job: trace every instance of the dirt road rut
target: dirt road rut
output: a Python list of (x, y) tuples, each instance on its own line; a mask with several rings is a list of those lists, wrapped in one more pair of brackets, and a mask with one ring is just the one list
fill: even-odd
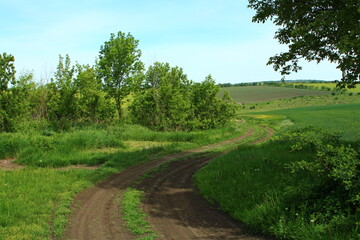
[[(163, 171), (152, 178), (137, 186), (145, 191), (146, 197), (144, 208), (149, 215), (149, 219), (160, 239), (182, 239), (265, 239), (260, 237), (248, 234), (243, 227), (212, 207), (193, 191), (192, 175), (209, 161), (219, 155), (210, 155), (205, 151), (233, 143), (239, 142), (253, 135), (254, 131), (249, 128), (246, 134), (236, 139), (229, 140), (221, 143), (209, 145), (188, 151), (160, 158), (128, 169), (112, 176), (106, 181), (94, 187), (87, 189), (78, 195), (74, 201), (74, 210), (65, 233), (63, 239), (91, 240), (120, 239), (134, 239), (133, 235), (127, 230), (121, 217), (117, 198), (125, 188), (133, 184), (137, 178), (146, 172), (175, 158), (188, 156), (186, 160), (171, 163), (167, 170)], [(272, 130), (265, 128), (267, 135), (261, 141), (265, 140), (272, 135)], [(252, 142), (257, 144), (260, 140)]]

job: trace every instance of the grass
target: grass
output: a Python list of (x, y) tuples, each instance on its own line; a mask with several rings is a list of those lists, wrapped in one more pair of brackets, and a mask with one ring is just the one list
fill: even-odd
[(256, 118), (266, 116), (266, 117), (262, 119), (269, 119), (271, 120), (275, 118), (281, 119), (283, 115), (294, 123), (296, 124), (291, 127), (302, 128), (310, 125), (312, 126), (325, 129), (331, 133), (337, 133), (341, 136), (341, 140), (352, 141), (360, 140), (360, 136), (358, 132), (360, 128), (360, 122), (356, 120), (360, 118), (360, 103), (355, 104), (345, 104), (321, 106), (317, 106), (291, 109), (278, 110), (260, 113), (255, 113), (251, 115)]
[[(330, 194), (330, 190), (317, 187), (321, 185), (316, 176), (311, 176), (305, 172), (293, 173), (289, 167), (290, 163), (313, 158), (315, 154), (307, 149), (299, 153), (289, 151), (291, 144), (284, 142), (271, 142), (266, 144), (255, 146), (242, 146), (226, 155), (216, 159), (198, 172), (195, 176), (195, 182), (202, 195), (211, 202), (215, 204), (235, 218), (243, 222), (254, 232), (260, 232), (272, 235), (279, 239), (358, 239), (360, 232), (359, 223), (360, 213), (349, 214), (343, 213), (334, 213), (337, 209), (334, 201), (334, 209), (329, 208), (321, 209), (322, 204), (327, 204), (322, 196)], [(318, 206), (319, 211), (311, 211), (310, 211)], [(325, 198), (327, 202), (330, 198)], [(328, 217), (334, 215), (336, 217)]]
[[(290, 167), (292, 163), (303, 161), (314, 161), (315, 153), (310, 149), (304, 149), (299, 152), (290, 151), (291, 142), (278, 140), (274, 140), (267, 143), (255, 146), (242, 146), (226, 155), (216, 159), (198, 172), (194, 178), (197, 186), (204, 197), (221, 208), (235, 218), (243, 222), (254, 231), (272, 235), (279, 239), (360, 239), (360, 227), (359, 223), (360, 211), (349, 211), (340, 207), (347, 204), (342, 199), (340, 193), (332, 189), (333, 184), (325, 185), (319, 175), (312, 175), (305, 171), (293, 172)], [(250, 123), (267, 125), (282, 132), (286, 129), (299, 128), (311, 125), (325, 129), (332, 133), (340, 132), (342, 141), (357, 146), (360, 141), (359, 129), (360, 103), (317, 106), (260, 112), (240, 113)], [(322, 103), (335, 96), (313, 97)], [(345, 102), (354, 96), (339, 95)], [(286, 99), (278, 102), (284, 103)]]
[[(239, 111), (241, 113), (250, 113), (268, 111), (304, 107), (319, 106), (341, 104), (345, 104), (360, 103), (360, 95), (356, 95), (350, 96), (346, 94), (340, 94), (336, 95), (311, 96), (305, 96), (293, 97), (285, 99), (278, 99), (265, 102), (261, 102), (249, 105), (245, 105), (244, 108)], [(250, 105), (256, 108), (254, 109), (250, 109)]]
[(305, 96), (316, 96), (329, 95), (330, 93), (325, 91), (313, 90), (301, 89), (280, 87), (264, 86), (243, 86), (241, 87), (230, 87), (222, 88), (222, 91), (227, 90), (235, 102), (247, 105), (250, 104), (254, 104), (260, 102), (265, 102), (277, 99), (285, 99), (294, 97)]
[[(70, 204), (75, 194), (84, 188), (91, 186), (112, 174), (161, 155), (175, 152), (240, 136), (246, 131), (245, 127), (235, 123), (221, 128), (207, 131), (187, 132), (156, 132), (137, 125), (128, 125), (101, 127), (91, 126), (87, 128), (76, 129), (66, 132), (58, 132), (4, 133), (0, 134), (0, 159), (15, 158), (17, 162), (27, 166), (23, 169), (11, 171), (0, 170), (0, 239), (48, 239), (52, 236), (60, 237), (66, 224)], [(93, 165), (102, 164), (95, 170), (59, 170), (55, 168), (76, 164)]]
[(152, 228), (148, 221), (146, 219), (147, 215), (142, 211), (141, 206), (141, 200), (143, 192), (132, 188), (128, 188), (124, 194), (123, 198), (121, 202), (122, 209), (122, 213), (127, 226), (134, 235), (136, 235), (136, 239), (149, 240), (156, 239), (157, 235), (151, 228)]
[[(11, 171), (0, 171), (0, 186), (1, 190), (0, 195), (0, 239), (48, 239), (50, 235), (58, 237), (62, 234), (73, 195), (82, 189), (91, 185), (93, 183), (88, 179), (91, 174), (90, 170), (78, 170), (60, 171), (52, 169), (37, 169), (28, 168), (24, 169)], [(52, 225), (52, 229), (49, 228), (49, 221)]]
[(241, 135), (244, 130), (234, 124), (222, 128), (206, 131), (184, 132), (156, 132), (140, 126), (135, 125), (113, 126), (103, 129), (84, 129), (67, 132), (54, 133), (50, 135), (44, 135), (43, 133), (33, 132), (31, 134), (11, 133), (6, 133), (0, 134), (0, 159), (11, 158), (16, 158), (18, 163), (30, 166), (45, 167), (60, 167), (79, 164), (94, 165), (103, 164), (121, 156), (122, 154), (139, 150), (151, 149), (162, 153), (179, 151), (184, 149), (193, 148), (202, 145), (211, 143)]

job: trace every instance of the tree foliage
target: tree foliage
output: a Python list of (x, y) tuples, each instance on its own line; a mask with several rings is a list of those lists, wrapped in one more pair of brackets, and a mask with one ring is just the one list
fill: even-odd
[(4, 53), (0, 55), (0, 130), (7, 131), (11, 130), (11, 120), (12, 116), (11, 112), (12, 98), (12, 93), (10, 89), (9, 91), (8, 84), (16, 84), (15, 73), (15, 68), (14, 63), (15, 59), (14, 56)]
[(192, 83), (180, 67), (172, 67), (167, 63), (156, 63), (150, 66), (146, 74), (143, 70), (144, 66), (140, 60), (141, 52), (138, 48), (138, 41), (130, 34), (120, 32), (116, 35), (112, 33), (110, 39), (101, 46), (99, 58), (95, 66), (72, 64), (69, 55), (59, 56), (58, 64), (52, 78), (46, 84), (35, 82), (33, 72), (23, 72), (19, 77), (15, 77), (14, 57), (5, 53), (0, 56), (0, 131), (37, 130), (51, 131), (66, 130), (77, 124), (112, 122), (117, 119), (123, 120), (122, 105), (127, 101), (135, 100), (129, 109), (132, 114), (127, 116), (126, 120), (132, 120), (143, 125), (159, 130), (185, 130), (213, 128), (227, 122), (233, 114), (234, 106), (229, 99), (225, 101), (217, 98), (220, 89), (210, 75), (203, 83)]
[(135, 121), (141, 124), (157, 130), (180, 130), (207, 129), (219, 126), (229, 121), (233, 115), (234, 105), (230, 102), (217, 98), (220, 88), (214, 84), (215, 82), (210, 75), (201, 83), (194, 83), (188, 80), (182, 69), (178, 67), (172, 67), (167, 63), (161, 63), (157, 62), (147, 70), (142, 91), (136, 94), (133, 102), (130, 108)]
[(2, 53), (4, 54), (0, 54), (0, 91), (3, 91), (8, 89), (8, 83), (15, 84), (15, 68), (14, 63), (15, 59), (13, 55), (9, 55), (6, 53)]
[(121, 108), (123, 99), (131, 92), (133, 86), (134, 76), (143, 69), (143, 64), (140, 60), (141, 52), (138, 48), (139, 41), (134, 38), (130, 33), (126, 34), (118, 31), (117, 35), (111, 34), (109, 42), (108, 40), (101, 46), (98, 64), (98, 72), (99, 76), (103, 81), (105, 89), (109, 95), (115, 99), (119, 117), (122, 118), (122, 108)]
[(356, 0), (330, 0), (326, 1), (310, 0), (305, 1), (283, 0), (249, 0), (249, 7), (257, 11), (253, 19), (254, 22), (263, 22), (270, 20), (280, 27), (274, 36), (282, 44), (287, 44), (289, 48), (287, 52), (281, 53), (270, 58), (268, 64), (272, 64), (275, 70), (280, 70), (283, 75), (288, 74), (292, 71), (296, 72), (302, 68), (297, 64), (301, 58), (311, 61), (319, 62), (326, 59), (337, 64), (337, 68), (342, 71), (342, 82), (338, 85), (344, 87), (354, 87), (356, 82), (360, 80), (360, 1)]

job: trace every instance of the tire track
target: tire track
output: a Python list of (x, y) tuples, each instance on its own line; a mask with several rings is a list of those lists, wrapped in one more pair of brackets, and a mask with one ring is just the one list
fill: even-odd
[[(171, 166), (176, 166), (179, 168), (166, 173), (166, 177), (160, 180), (164, 185), (152, 185), (167, 191), (161, 193), (165, 196), (158, 196), (156, 192), (148, 193), (156, 198), (151, 198), (153, 202), (149, 202), (148, 209), (153, 205), (161, 208), (159, 202), (165, 206), (164, 213), (169, 214), (168, 219), (164, 216), (151, 218), (151, 222), (159, 222), (159, 234), (165, 236), (171, 237), (162, 239), (218, 239), (219, 234), (207, 233), (206, 231), (212, 228), (216, 231), (223, 229), (222, 239), (234, 239), (225, 237), (230, 236), (234, 231), (244, 237), (243, 231), (234, 230), (234, 225), (228, 225), (223, 228), (221, 224), (227, 217), (223, 216), (216, 222), (221, 227), (213, 227), (205, 220), (198, 219), (196, 225), (207, 224), (200, 228), (194, 227), (189, 221), (194, 217), (192, 213), (202, 212), (205, 213), (210, 206), (200, 198), (191, 200), (192, 202), (185, 202), (190, 199), (186, 195), (193, 194), (191, 180), (193, 174), (205, 164), (212, 159), (219, 155), (205, 156), (199, 153), (241, 141), (253, 135), (255, 130), (248, 128), (247, 133), (238, 138), (222, 142), (201, 147), (191, 150), (159, 158), (143, 164), (131, 167), (124, 171), (113, 175), (104, 182), (86, 190), (77, 195), (72, 206), (73, 212), (69, 220), (69, 224), (64, 234), (63, 239), (78, 239), (76, 240), (88, 239), (104, 240), (111, 239), (133, 239), (133, 235), (127, 230), (121, 216), (116, 195), (120, 194), (135, 181), (140, 176), (153, 168), (161, 165), (175, 158), (184, 157), (190, 154), (195, 154), (191, 156), (185, 161), (174, 162)], [(168, 231), (161, 230), (164, 223), (168, 227)], [(166, 222), (175, 224), (173, 229)], [(170, 188), (172, 183), (174, 183), (174, 192)], [(175, 198), (168, 198), (164, 195), (175, 196)], [(211, 218), (217, 218), (221, 215), (215, 215)], [(173, 230), (176, 234), (168, 235)], [(199, 210), (190, 206), (198, 206)], [(153, 210), (158, 212), (157, 207)], [(192, 210), (185, 212), (184, 209)], [(248, 239), (259, 239), (257, 238), (245, 238)], [(181, 198), (181, 201), (174, 201)], [(175, 165), (181, 163), (182, 166)], [(205, 204), (205, 209), (201, 206)], [(240, 235), (236, 235), (238, 240)], [(175, 209), (174, 213), (170, 212)], [(181, 202), (182, 205), (177, 205)]]

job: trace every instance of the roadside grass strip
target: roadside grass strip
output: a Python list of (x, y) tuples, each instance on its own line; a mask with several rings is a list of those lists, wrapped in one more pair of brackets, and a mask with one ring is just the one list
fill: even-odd
[[(92, 171), (86, 170), (59, 171), (52, 169), (30, 169), (26, 168), (21, 170), (7, 171), (0, 170), (0, 239), (27, 240), (49, 239), (49, 236), (58, 237), (62, 235), (64, 227), (67, 222), (67, 217), (70, 212), (69, 207), (72, 201), (72, 197), (82, 189), (91, 185), (90, 181), (86, 180)], [(49, 227), (49, 222), (52, 226), (51, 230)]]
[(315, 239), (328, 240), (359, 239), (360, 233), (359, 219), (360, 211), (341, 210), (341, 206), (346, 203), (341, 200), (339, 193), (332, 189), (333, 184), (326, 188), (323, 179), (317, 174), (311, 174), (303, 170), (294, 173), (290, 167), (294, 163), (306, 160), (310, 162), (314, 161), (314, 153), (309, 147), (299, 152), (290, 151), (292, 143), (274, 140), (260, 145), (242, 145), (227, 154), (212, 161), (194, 175), (195, 183), (202, 196), (236, 219), (244, 223), (253, 231), (274, 235), (278, 239), (296, 239), (301, 240)]
[(122, 211), (123, 217), (126, 223), (126, 225), (129, 229), (136, 237), (136, 239), (147, 240), (152, 240), (157, 238), (157, 234), (152, 230), (152, 227), (148, 221), (146, 220), (147, 216), (141, 208), (141, 200), (143, 196), (143, 192), (132, 188), (127, 188), (125, 192), (121, 201)]

